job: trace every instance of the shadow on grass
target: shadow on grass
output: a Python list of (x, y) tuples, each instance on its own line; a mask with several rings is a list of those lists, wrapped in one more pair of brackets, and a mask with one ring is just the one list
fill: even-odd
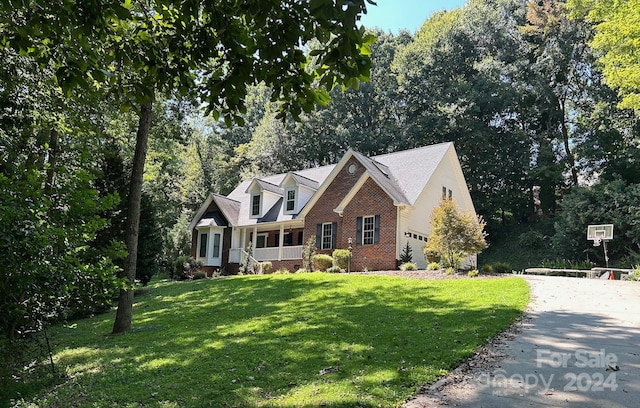
[(433, 381), (474, 352), (477, 347), (505, 328), (520, 315), (526, 301), (526, 284), (519, 279), (440, 281), (421, 281), (375, 276), (307, 275), (244, 277), (161, 285), (137, 301), (134, 310), (134, 329), (122, 336), (105, 336), (111, 329), (113, 313), (81, 321), (74, 327), (59, 327), (56, 337), (58, 367), (65, 367), (69, 379), (62, 387), (42, 391), (36, 398), (43, 405), (116, 406), (314, 407), (395, 406), (410, 397), (418, 387)]

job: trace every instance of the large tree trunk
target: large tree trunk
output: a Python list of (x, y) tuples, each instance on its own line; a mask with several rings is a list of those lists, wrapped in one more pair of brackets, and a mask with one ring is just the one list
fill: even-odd
[(133, 285), (136, 274), (137, 253), (141, 202), (144, 167), (147, 151), (149, 133), (152, 117), (152, 100), (141, 106), (139, 123), (136, 138), (136, 145), (130, 182), (125, 230), (125, 243), (128, 253), (121, 276), (126, 278), (128, 287), (120, 290), (117, 311), (112, 333), (117, 335), (131, 329), (133, 300)]

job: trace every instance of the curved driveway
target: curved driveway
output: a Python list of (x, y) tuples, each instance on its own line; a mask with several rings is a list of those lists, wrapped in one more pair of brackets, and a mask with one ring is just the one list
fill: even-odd
[(633, 282), (541, 276), (524, 276), (531, 288), (532, 301), (517, 333), (499, 347), (501, 355), (488, 367), (468, 371), (459, 376), (463, 381), (443, 381), (431, 388), (427, 395), (420, 395), (406, 404), (406, 408), (443, 406), (499, 408), (504, 407), (605, 407), (609, 408), (628, 407), (640, 407), (640, 282)]

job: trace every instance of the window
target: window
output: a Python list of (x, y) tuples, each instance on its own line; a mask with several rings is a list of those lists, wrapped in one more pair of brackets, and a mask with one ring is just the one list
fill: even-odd
[(444, 185), (442, 188), (442, 200), (445, 200), (447, 197), (447, 189)]
[(260, 215), (261, 197), (259, 194), (252, 196), (252, 200), (251, 213), (252, 216), (258, 216)]
[(220, 256), (220, 248), (221, 234), (217, 233), (216, 232), (213, 236), (213, 252), (212, 257), (215, 258), (219, 258)]
[(321, 240), (322, 244), (321, 249), (332, 249), (332, 224), (330, 223), (325, 223), (323, 224), (322, 225), (322, 235)]
[(449, 189), (448, 192), (448, 199), (451, 200), (452, 198), (452, 190)]
[(375, 216), (367, 216), (363, 218), (362, 241), (363, 245), (369, 245), (374, 243), (374, 233), (375, 229), (374, 226)]
[(293, 245), (293, 235), (290, 231), (289, 233), (285, 233), (283, 239), (283, 245), (285, 246), (289, 246)]
[(297, 245), (302, 245), (303, 243), (303, 231), (299, 231), (298, 234)]
[(289, 190), (287, 190), (286, 195), (286, 205), (285, 209), (288, 213), (295, 210), (295, 201), (296, 191), (293, 189)]
[(206, 257), (207, 253), (207, 244), (208, 234), (203, 232), (200, 236), (199, 256), (199, 257), (203, 258)]
[(265, 234), (258, 234), (256, 238), (256, 243), (255, 248), (266, 248), (267, 246), (267, 240), (268, 234), (264, 233)]
[[(371, 216), (357, 217), (356, 222), (356, 245), (364, 245), (377, 244), (380, 240), (380, 215)], [(407, 233), (410, 238), (412, 233)]]

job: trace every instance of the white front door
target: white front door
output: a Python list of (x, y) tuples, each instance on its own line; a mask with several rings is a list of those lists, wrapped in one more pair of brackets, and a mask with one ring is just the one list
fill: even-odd
[(210, 232), (211, 242), (208, 253), (208, 264), (211, 266), (221, 266), (222, 262), (223, 239), (224, 229), (222, 228), (212, 227)]
[(221, 266), (222, 262), (224, 228), (220, 227), (211, 227), (209, 228), (205, 228), (198, 230), (199, 235), (198, 242), (198, 246), (197, 259), (202, 262), (204, 266)]

